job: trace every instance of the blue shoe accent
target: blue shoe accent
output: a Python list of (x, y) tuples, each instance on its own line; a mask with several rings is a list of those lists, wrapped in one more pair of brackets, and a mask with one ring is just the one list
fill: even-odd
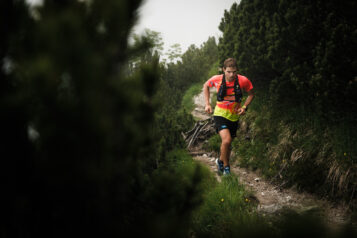
[(224, 166), (223, 175), (230, 175), (230, 166), (226, 166), (225, 168)]
[(216, 162), (218, 172), (223, 172), (224, 166), (223, 161), (222, 161), (218, 158), (217, 157)]

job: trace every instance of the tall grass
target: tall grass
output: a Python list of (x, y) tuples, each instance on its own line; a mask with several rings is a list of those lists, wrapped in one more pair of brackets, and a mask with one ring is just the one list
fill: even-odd
[(251, 193), (245, 189), (243, 185), (239, 183), (238, 177), (232, 175), (230, 176), (222, 177), (222, 183), (215, 182), (214, 184), (210, 184), (207, 188), (204, 195), (204, 201), (198, 210), (194, 213), (192, 221), (192, 230), (195, 237), (237, 237), (248, 233), (252, 236), (253, 232), (258, 230), (261, 235), (270, 229), (269, 228), (268, 224), (262, 217), (258, 216), (255, 210), (256, 206), (253, 199), (251, 201)]
[[(327, 195), (336, 199), (343, 199), (353, 207), (356, 206), (357, 171), (356, 162), (357, 149), (356, 144), (356, 126), (347, 120), (342, 123), (330, 124), (319, 115), (305, 108), (286, 108), (282, 111), (274, 111), (274, 105), (269, 104), (269, 100), (259, 95), (255, 99), (247, 114), (240, 120), (249, 125), (247, 131), (239, 131), (234, 150), (239, 159), (240, 166), (259, 168), (265, 176), (280, 182), (288, 182), (287, 185), (296, 185), (302, 189), (323, 195)], [(246, 133), (250, 133), (250, 140), (245, 139)]]

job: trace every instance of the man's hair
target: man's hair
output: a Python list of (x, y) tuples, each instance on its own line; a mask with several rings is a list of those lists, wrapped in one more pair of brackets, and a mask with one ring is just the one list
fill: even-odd
[(233, 58), (229, 58), (225, 60), (223, 66), (224, 70), (225, 69), (228, 67), (233, 67), (238, 68), (237, 65), (237, 63), (235, 59)]

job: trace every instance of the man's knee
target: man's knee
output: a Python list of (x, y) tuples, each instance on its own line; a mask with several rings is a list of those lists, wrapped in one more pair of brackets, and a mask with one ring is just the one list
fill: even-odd
[(224, 146), (228, 148), (231, 146), (232, 139), (228, 138), (224, 139), (222, 139), (222, 146)]

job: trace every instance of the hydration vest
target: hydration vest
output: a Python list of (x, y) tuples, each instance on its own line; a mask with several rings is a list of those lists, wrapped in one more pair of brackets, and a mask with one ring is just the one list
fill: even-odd
[[(218, 92), (217, 95), (217, 101), (231, 101), (229, 100), (224, 100), (224, 96), (225, 97), (227, 92), (227, 88), (233, 88), (231, 87), (227, 87), (226, 85), (225, 74), (223, 74), (222, 82)], [(235, 79), (233, 89), (234, 87), (234, 92), (235, 100), (233, 101), (237, 102), (241, 102), (243, 97), (238, 80), (238, 74), (237, 77)]]

